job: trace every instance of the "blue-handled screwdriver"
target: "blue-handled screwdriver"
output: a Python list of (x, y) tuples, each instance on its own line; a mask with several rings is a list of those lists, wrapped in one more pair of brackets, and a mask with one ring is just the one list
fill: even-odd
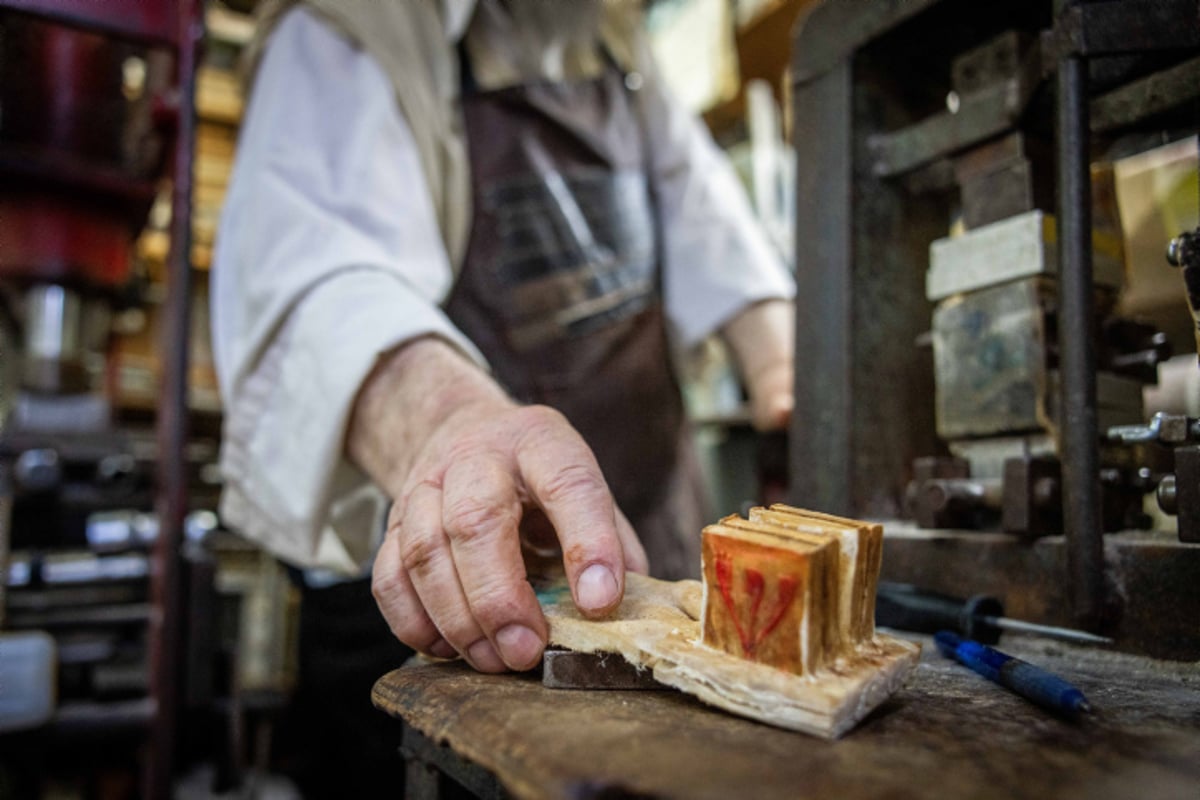
[(1090, 713), (1092, 709), (1081, 691), (1063, 679), (1034, 665), (948, 631), (939, 631), (934, 638), (939, 651), (945, 656), (956, 660), (978, 673), (1036, 704), (1056, 713), (1072, 718), (1078, 717), (1080, 713)]

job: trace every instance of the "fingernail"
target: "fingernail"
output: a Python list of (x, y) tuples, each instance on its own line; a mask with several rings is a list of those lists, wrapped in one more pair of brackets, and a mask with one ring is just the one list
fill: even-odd
[(428, 649), (428, 654), (438, 658), (451, 658), (457, 655), (457, 652), (450, 643), (443, 639), (440, 639)]
[(505, 663), (512, 669), (516, 671), (522, 671), (530, 669), (537, 664), (543, 649), (543, 643), (540, 637), (530, 629), (520, 625), (513, 624), (502, 628), (496, 635), (496, 640)]
[(592, 564), (580, 576), (576, 585), (576, 596), (578, 604), (582, 610), (605, 610), (618, 601), (618, 585), (612, 572), (606, 567), (600, 564)]
[(507, 667), (496, 651), (489, 640), (485, 638), (477, 641), (467, 648), (466, 658), (475, 669), (482, 672), (499, 672), (506, 671)]

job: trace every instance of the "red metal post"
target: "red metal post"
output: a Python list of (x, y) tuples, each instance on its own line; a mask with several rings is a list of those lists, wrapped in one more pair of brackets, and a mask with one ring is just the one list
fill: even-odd
[(186, 26), (192, 4), (190, 0), (149, 2), (145, 0), (1, 0), (0, 5), (88, 30), (108, 33), (120, 38), (173, 44)]
[(160, 530), (154, 547), (150, 594), (156, 613), (149, 627), (150, 689), (156, 708), (149, 742), (145, 794), (149, 798), (169, 798), (177, 738), (180, 696), (182, 597), (181, 552), (188, 501), (185, 451), (188, 429), (187, 385), (190, 296), (191, 215), (195, 134), (195, 84), (196, 64), (203, 35), (203, 10), (201, 0), (180, 2), (178, 45), (178, 127), (175, 150), (170, 247), (167, 268), (167, 289), (160, 340), (163, 349), (162, 372), (157, 418), (159, 475), (156, 502)]

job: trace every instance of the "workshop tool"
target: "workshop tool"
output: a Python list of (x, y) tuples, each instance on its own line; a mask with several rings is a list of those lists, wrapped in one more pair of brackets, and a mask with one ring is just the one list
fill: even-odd
[(1078, 630), (1029, 622), (1005, 617), (1002, 602), (997, 598), (985, 595), (977, 595), (965, 600), (906, 584), (887, 582), (879, 582), (876, 605), (876, 624), (895, 629), (926, 633), (934, 633), (947, 629), (954, 630), (968, 638), (989, 644), (997, 642), (1002, 631), (1008, 630), (1034, 634), (1081, 643), (1110, 644), (1112, 639)]
[(618, 654), (610, 653), (587, 653), (549, 647), (544, 650), (542, 682), (545, 687), (559, 689), (659, 690), (669, 689), (655, 680), (650, 669), (635, 667)]
[(1166, 258), (1170, 265), (1182, 270), (1189, 304), (1195, 324), (1194, 332), (1198, 351), (1200, 351), (1200, 227), (1190, 232), (1184, 232), (1170, 241), (1167, 248)]
[(979, 674), (1048, 710), (1070, 718), (1077, 718), (1080, 713), (1091, 713), (1092, 709), (1081, 691), (1063, 679), (1041, 668), (972, 640), (964, 639), (949, 631), (939, 631), (934, 638), (939, 651), (945, 656), (958, 661)]
[(1161, 476), (1156, 487), (1157, 505), (1166, 514), (1177, 517), (1178, 536), (1181, 542), (1200, 543), (1200, 443), (1200, 420), (1185, 415), (1160, 412), (1154, 415), (1147, 424), (1120, 426), (1109, 428), (1106, 435), (1110, 441), (1132, 446), (1156, 444), (1170, 449), (1175, 471)]
[[(803, 367), (796, 372), (790, 496), (794, 502), (881, 519), (897, 519), (914, 455), (949, 452), (970, 460), (975, 477), (996, 477), (1004, 457), (1054, 455), (1062, 457), (1060, 538), (1030, 546), (956, 528), (929, 535), (895, 526), (889, 531), (887, 577), (928, 586), (953, 573), (961, 586), (1019, 590), (1033, 608), (1055, 608), (1065, 624), (1091, 629), (1097, 623), (1113, 624), (1119, 649), (1197, 659), (1195, 572), (1167, 575), (1199, 551), (1160, 536), (1104, 535), (1101, 470), (1130, 455), (1096, 449), (1110, 410), (1129, 411), (1137, 397), (1115, 392), (1110, 406), (1099, 382), (1125, 378), (1104, 370), (1105, 344), (1095, 339), (1115, 300), (1094, 234), (1102, 218), (1120, 219), (1093, 209), (1112, 194), (1105, 165), (1088, 154), (1107, 151), (1115, 136), (1132, 143), (1134, 131), (1149, 134), (1121, 154), (1161, 141), (1150, 132), (1168, 127), (1195, 131), (1196, 47), (1200, 40), (1195, 1), (959, 3), (923, 0), (911, 3), (823, 3), (793, 30), (792, 99), (797, 184), (822, 201), (797, 217), (798, 269), (796, 347)], [(1061, 281), (1056, 314), (1030, 317), (1051, 324), (1033, 341), (1029, 329), (1006, 331), (992, 315), (988, 347), (952, 349), (957, 373), (930, 374), (930, 300), (912, 273), (936, 238), (945, 236), (947, 207), (962, 209), (969, 245), (982, 229), (1037, 210), (1056, 218), (1053, 243), (1042, 237), (1039, 276)], [(985, 406), (1009, 409), (1021, 382), (1003, 383), (1013, 394), (978, 392), (964, 378), (971, 371), (997, 385), (1017, 364), (1044, 365), (1060, 375), (1060, 402), (1050, 399), (1058, 426), (1011, 427), (995, 434), (936, 435), (936, 384), (964, 387)], [(1055, 130), (1050, 168), (1061, 204), (1039, 192), (1039, 152), (1025, 146)], [(941, 74), (946, 107), (904, 90), (932, 74)], [(1018, 260), (981, 256), (977, 274), (1013, 269)], [(980, 424), (973, 405), (955, 420)], [(1132, 587), (1140, 574), (1155, 576), (1143, 587)], [(982, 46), (992, 51), (985, 59), (970, 51)], [(948, 32), (971, 29), (969, 41)], [(994, 242), (1011, 253), (1012, 238)], [(1178, 79), (1179, 91), (1161, 88)]]

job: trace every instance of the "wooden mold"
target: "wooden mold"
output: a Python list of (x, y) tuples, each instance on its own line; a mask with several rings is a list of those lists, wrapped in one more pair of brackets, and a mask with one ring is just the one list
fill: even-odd
[(749, 521), (769, 523), (787, 528), (797, 533), (837, 538), (840, 550), (839, 585), (842, 589), (840, 596), (839, 624), (845, 638), (851, 643), (858, 644), (870, 641), (874, 633), (875, 594), (881, 565), (883, 536), (881, 525), (827, 515), (776, 503), (768, 509), (757, 507), (750, 510)]
[(734, 516), (705, 528), (702, 535), (702, 564), (705, 592), (702, 625), (702, 644), (740, 658), (761, 663), (796, 674), (811, 674), (836, 657), (841, 647), (838, 613), (839, 605), (837, 575), (839, 552), (838, 541), (825, 537), (795, 535), (790, 529), (766, 523), (753, 523)]
[(702, 534), (703, 581), (664, 582), (628, 573), (624, 602), (608, 620), (583, 620), (563, 585), (539, 593), (550, 627), (550, 643), (576, 651), (617, 653), (636, 666), (652, 670), (655, 679), (726, 710), (770, 724), (827, 738), (842, 736), (902, 685), (919, 658), (919, 645), (874, 632), (874, 600), (882, 549), (882, 529), (877, 525), (778, 505), (752, 510), (749, 521), (733, 515), (705, 528)]

